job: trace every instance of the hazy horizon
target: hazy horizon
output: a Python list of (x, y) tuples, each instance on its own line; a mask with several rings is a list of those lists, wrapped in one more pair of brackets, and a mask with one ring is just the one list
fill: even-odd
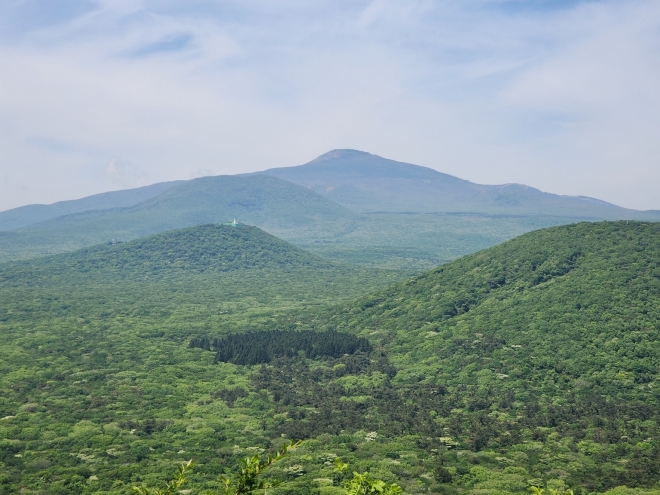
[(521, 183), (559, 195), (588, 196), (633, 209), (659, 209), (660, 103), (660, 3), (649, 1), (536, 0), (398, 1), (386, 0), (264, 4), (255, 2), (63, 0), (52, 4), (35, 0), (7, 0), (0, 8), (0, 147), (0, 211), (32, 203), (48, 203), (114, 190), (206, 175), (234, 174), (303, 164), (332, 149), (358, 149), (390, 159), (420, 165), (481, 184)]
[[(66, 198), (62, 200), (55, 201), (54, 204), (62, 201), (73, 201), (87, 197), (111, 192), (116, 192), (124, 190), (137, 189), (135, 188), (145, 187), (156, 184), (160, 183), (173, 182), (171, 181), (163, 181), (161, 182), (149, 183), (137, 185), (133, 187), (127, 187), (115, 189), (111, 189), (104, 191), (90, 194), (78, 197), (70, 198)], [(600, 201), (604, 201), (599, 198), (595, 198), (583, 195), (561, 195), (564, 197), (579, 197), (597, 200)], [(0, 210), (0, 212), (11, 210), (23, 206), (38, 204), (41, 203), (31, 203), (10, 208), (5, 210)], [(503, 184), (491, 184), (494, 185), (508, 185), (514, 183), (505, 183)], [(332, 151), (346, 151), (346, 149), (340, 149), (338, 150), (329, 150)], [(554, 194), (552, 191), (542, 191), (544, 192)], [(347, 150), (350, 151), (358, 151), (363, 152), (363, 150)], [(318, 156), (320, 157), (326, 154), (326, 153)], [(182, 179), (185, 180), (193, 180), (191, 179)], [(205, 175), (200, 175), (201, 178)], [(208, 176), (215, 176), (213, 174)], [(380, 158), (386, 158), (385, 156)], [(414, 163), (409, 165), (415, 165)], [(53, 204), (52, 202), (47, 204)], [(620, 204), (615, 206), (621, 206)], [(653, 211), (651, 210), (645, 210), (648, 211)], [(306, 163), (301, 165), (308, 164)], [(295, 167), (296, 165), (292, 166)]]

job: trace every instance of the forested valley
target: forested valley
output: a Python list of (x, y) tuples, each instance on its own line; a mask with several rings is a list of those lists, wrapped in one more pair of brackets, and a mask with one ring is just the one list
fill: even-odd
[(195, 460), (183, 494), (224, 489), (221, 476), (234, 474), (239, 459), (273, 452), (286, 442), (304, 440), (268, 471), (283, 482), (267, 492), (284, 495), (345, 493), (337, 460), (388, 484), (397, 483), (405, 493), (479, 494), (524, 494), (534, 487), (578, 494), (641, 495), (660, 494), (660, 224), (622, 221), (575, 224), (535, 231), (420, 274), (344, 265), (317, 257), (250, 226), (205, 225), (33, 260), (0, 264), (0, 493), (128, 495), (137, 486), (163, 487), (180, 461)]

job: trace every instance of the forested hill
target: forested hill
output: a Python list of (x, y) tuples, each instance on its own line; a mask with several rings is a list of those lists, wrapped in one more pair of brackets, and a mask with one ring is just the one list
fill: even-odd
[[(25, 491), (83, 495), (94, 493), (128, 495), (141, 482), (161, 486), (178, 461), (194, 458), (197, 467), (189, 486), (193, 494), (219, 488), (218, 475), (230, 473), (240, 458), (278, 446), (284, 437), (307, 441), (270, 474), (284, 481), (274, 495), (338, 495), (333, 460), (338, 457), (360, 471), (403, 486), (404, 493), (524, 495), (535, 485), (582, 495), (611, 492), (607, 495), (658, 495), (660, 472), (660, 223), (603, 223), (574, 225), (537, 231), (439, 267), (420, 276), (380, 291), (397, 274), (333, 265), (324, 268), (305, 255), (250, 227), (206, 226), (40, 260), (0, 265), (0, 380), (0, 494)], [(234, 256), (236, 270), (224, 271), (221, 253), (203, 258), (215, 246), (241, 242), (242, 236), (256, 240), (240, 250), (269, 261), (255, 264)], [(333, 344), (346, 332), (354, 335), (342, 341), (341, 349)]]
[[(550, 471), (574, 485), (599, 491), (619, 485), (652, 486), (660, 480), (660, 231), (658, 223), (608, 222), (570, 225), (533, 232), (503, 244), (463, 258), (304, 323), (302, 325), (352, 331), (382, 341), (398, 373), (393, 383), (402, 388), (441, 387), (442, 397), (431, 401), (428, 421), (422, 412), (413, 420), (420, 425), (427, 421), (427, 436), (447, 436), (461, 449), (492, 452), (511, 465), (521, 465), (529, 477), (554, 477)], [(446, 465), (453, 465), (449, 456)]]
[[(546, 393), (565, 388), (577, 390), (594, 386), (631, 397), (643, 397), (654, 403), (659, 398), (655, 386), (660, 368), (660, 223), (604, 222), (569, 225), (532, 232), (500, 245), (460, 259), (363, 299), (340, 312), (330, 324), (318, 319), (317, 324), (379, 333), (398, 332), (394, 345), (406, 347), (414, 356), (431, 358), (423, 378), (458, 375), (475, 378), (486, 370), (508, 377), (497, 382), (502, 386), (523, 378)], [(469, 373), (461, 368), (468, 362), (472, 363)]]
[(334, 265), (319, 257), (302, 250), (253, 226), (208, 224), (153, 235), (126, 243), (101, 245), (83, 249), (75, 252), (47, 257), (27, 262), (0, 264), (0, 282), (15, 279), (24, 282), (26, 275), (32, 284), (35, 276), (51, 277), (61, 273), (68, 273), (106, 275), (114, 274), (126, 277), (164, 275), (170, 273), (184, 272), (189, 274), (208, 272), (225, 272), (249, 269), (309, 267), (326, 268)]
[[(133, 486), (144, 480), (166, 476), (183, 455), (205, 462), (213, 457), (214, 479), (229, 465), (224, 447), (266, 445), (257, 418), (271, 411), (246, 411), (234, 414), (234, 399), (239, 406), (249, 381), (242, 367), (224, 363), (213, 365), (213, 353), (187, 347), (192, 336), (210, 335), (220, 339), (230, 333), (263, 326), (280, 314), (295, 309), (318, 307), (353, 298), (401, 280), (404, 273), (374, 270), (328, 262), (294, 247), (252, 226), (207, 225), (159, 234), (122, 244), (101, 246), (34, 260), (0, 264), (0, 495), (28, 492), (58, 495), (131, 494)], [(342, 337), (330, 331), (321, 348), (310, 338), (292, 342), (302, 351), (309, 349), (323, 355), (371, 349), (363, 338), (342, 339), (342, 346), (332, 345)], [(222, 397), (233, 398), (226, 412), (214, 410), (203, 418), (210, 418), (215, 427), (186, 432), (190, 413), (197, 418), (199, 405), (207, 400), (224, 408)], [(108, 433), (92, 440), (79, 431)], [(270, 345), (270, 351), (276, 358), (282, 346)], [(190, 362), (196, 352), (200, 360)], [(212, 392), (217, 399), (204, 397)], [(219, 488), (205, 484), (204, 489)]]
[(346, 229), (357, 218), (357, 214), (303, 187), (274, 177), (260, 176), (251, 177), (217, 176), (186, 181), (142, 203), (129, 207), (87, 211), (66, 215), (19, 229), (0, 233), (0, 261), (24, 259), (70, 251), (116, 239), (126, 241), (166, 231), (210, 223), (228, 222), (234, 219), (263, 228), (279, 236), (286, 233), (302, 236), (306, 233), (321, 231), (328, 237)]

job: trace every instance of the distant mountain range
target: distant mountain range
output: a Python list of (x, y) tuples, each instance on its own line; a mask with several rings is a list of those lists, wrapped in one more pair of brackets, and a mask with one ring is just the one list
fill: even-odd
[(639, 211), (623, 208), (594, 198), (563, 196), (544, 192), (522, 184), (484, 185), (474, 183), (428, 168), (386, 159), (376, 155), (354, 150), (333, 150), (306, 164), (299, 166), (269, 169), (261, 173), (277, 177), (309, 188), (348, 208), (364, 213), (391, 212), (413, 212), (417, 213), (460, 212), (488, 214), (537, 216), (541, 215), (599, 219), (627, 219), (660, 220), (660, 211)]
[(115, 240), (127, 241), (159, 232), (209, 223), (223, 223), (235, 219), (261, 228), (274, 235), (326, 257), (361, 264), (392, 267), (425, 268), (495, 244), (530, 230), (584, 220), (660, 220), (660, 211), (639, 211), (622, 208), (593, 198), (559, 196), (518, 184), (496, 186), (480, 185), (423, 167), (394, 161), (356, 150), (333, 150), (304, 165), (235, 176), (219, 176), (163, 183), (131, 190), (111, 192), (51, 205), (29, 205), (0, 213), (0, 262), (58, 253)]
[[(308, 189), (271, 176), (260, 175), (251, 177), (223, 176), (198, 178), (169, 187), (162, 193), (135, 205), (108, 209), (93, 209), (61, 216), (6, 232), (0, 232), (0, 259), (18, 259), (73, 250), (113, 240), (126, 241), (164, 231), (209, 223), (224, 223), (238, 218), (241, 222), (259, 226), (279, 235), (292, 231), (303, 233), (324, 223), (331, 232), (359, 215)], [(21, 220), (15, 216), (15, 224)]]
[(170, 181), (137, 188), (103, 193), (90, 196), (75, 200), (60, 201), (50, 205), (38, 204), (28, 205), (0, 212), (0, 231), (17, 229), (66, 215), (87, 211), (117, 208), (133, 206), (148, 200), (163, 193), (169, 189), (180, 184), (185, 181)]

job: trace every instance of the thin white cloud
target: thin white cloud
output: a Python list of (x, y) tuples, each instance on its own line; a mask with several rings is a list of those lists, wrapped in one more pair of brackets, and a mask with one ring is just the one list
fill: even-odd
[[(660, 208), (654, 185), (659, 182), (658, 152), (660, 4), (649, 0), (586, 2), (535, 2), (540, 8), (530, 8), (531, 2), (406, 0), (282, 1), (96, 1), (60, 0), (61, 10), (45, 14), (39, 22), (29, 22), (23, 2), (9, 0), (0, 11), (0, 26), (19, 26), (0, 36), (0, 173), (0, 209), (32, 202), (46, 202), (89, 194), (121, 185), (88, 171), (103, 169), (114, 157), (121, 156), (143, 172), (140, 180), (159, 181), (210, 173), (234, 173), (302, 163), (334, 147), (351, 147), (431, 167), (478, 182), (522, 182), (557, 193), (590, 195), (631, 207)], [(7, 184), (28, 184), (20, 190)]]
[(126, 160), (119, 158), (114, 158), (105, 166), (105, 176), (112, 184), (120, 186), (123, 188), (131, 188), (143, 186), (147, 184), (147, 174), (142, 170)]

